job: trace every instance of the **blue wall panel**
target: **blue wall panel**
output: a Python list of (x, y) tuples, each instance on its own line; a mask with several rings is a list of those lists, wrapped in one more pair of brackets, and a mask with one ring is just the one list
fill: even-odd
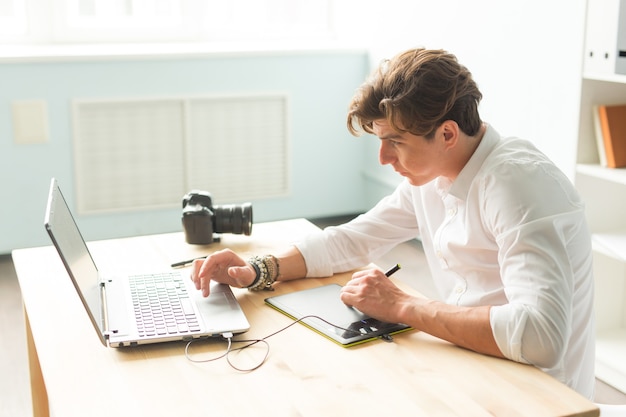
[[(292, 167), (291, 192), (290, 196), (253, 201), (255, 223), (293, 217), (316, 217), (357, 212), (366, 209), (365, 184), (361, 172), (365, 163), (365, 142), (371, 138), (354, 138), (346, 131), (345, 114), (350, 98), (369, 72), (367, 52), (352, 51), (310, 52), (299, 53), (276, 53), (188, 57), (177, 59), (110, 59), (50, 61), (0, 64), (0, 182), (2, 189), (2, 200), (0, 206), (0, 253), (7, 253), (16, 248), (50, 244), (42, 226), (48, 186), (51, 176), (57, 177), (71, 206), (75, 211), (71, 105), (73, 99), (93, 99), (254, 93), (283, 92), (289, 94)], [(179, 208), (136, 212), (81, 216), (76, 219), (88, 240), (181, 230)], [(41, 99), (47, 103), (50, 129), (50, 141), (44, 144), (19, 145), (14, 143), (11, 110), (13, 100)]]

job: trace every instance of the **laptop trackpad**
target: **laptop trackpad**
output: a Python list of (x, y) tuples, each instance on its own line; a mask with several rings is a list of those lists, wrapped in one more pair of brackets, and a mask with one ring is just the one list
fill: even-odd
[(195, 301), (197, 304), (201, 314), (207, 314), (205, 313), (213, 314), (216, 312), (231, 310), (239, 310), (239, 306), (232, 292), (228, 286), (223, 284), (212, 283), (209, 297), (202, 297), (201, 291), (193, 291)]
[(247, 321), (231, 289), (226, 285), (222, 284), (212, 283), (209, 297), (203, 298), (200, 291), (195, 291), (192, 293), (198, 309), (199, 314), (206, 327), (209, 332), (219, 333), (225, 331), (242, 330), (248, 327)]

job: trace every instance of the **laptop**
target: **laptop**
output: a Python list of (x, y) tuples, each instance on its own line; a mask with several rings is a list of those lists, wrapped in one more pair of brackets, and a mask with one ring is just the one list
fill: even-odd
[(98, 269), (54, 177), (51, 182), (44, 223), (47, 231), (63, 262), (73, 284), (102, 343), (110, 348), (182, 340), (188, 340), (243, 333), (251, 326), (229, 286), (212, 282), (210, 296), (205, 298), (197, 291), (186, 270), (170, 270), (154, 273), (107, 276)]

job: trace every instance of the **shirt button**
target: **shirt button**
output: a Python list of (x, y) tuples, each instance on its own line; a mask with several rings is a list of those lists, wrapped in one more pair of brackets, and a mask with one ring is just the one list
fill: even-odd
[(448, 209), (447, 214), (448, 212), (448, 216), (454, 216), (456, 213), (456, 209)]
[(461, 286), (456, 286), (455, 288), (455, 292), (458, 294), (460, 294), (464, 292), (464, 288)]

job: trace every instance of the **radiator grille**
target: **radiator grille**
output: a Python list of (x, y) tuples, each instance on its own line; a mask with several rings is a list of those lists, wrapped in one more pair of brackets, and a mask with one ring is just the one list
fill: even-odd
[(234, 203), (284, 195), (289, 191), (287, 99), (283, 94), (257, 96), (172, 98), (95, 101), (91, 100), (76, 100), (74, 104), (75, 135), (74, 140), (78, 213), (85, 213), (136, 210), (151, 208), (179, 206), (183, 194), (192, 189), (211, 191), (215, 204)]

